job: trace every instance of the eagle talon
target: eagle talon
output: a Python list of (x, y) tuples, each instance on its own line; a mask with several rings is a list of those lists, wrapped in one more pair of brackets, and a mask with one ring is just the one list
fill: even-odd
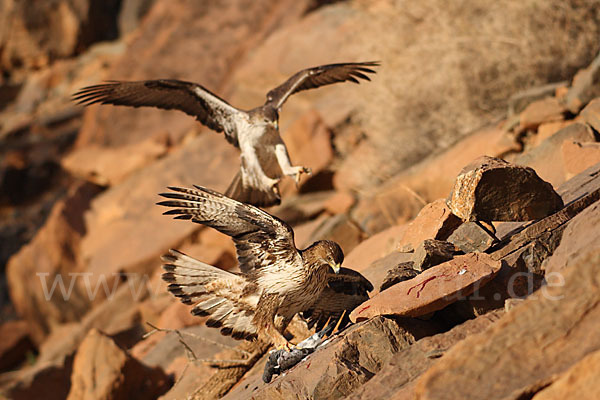
[(299, 167), (294, 167), (294, 171), (293, 172), (289, 174), (289, 176), (293, 176), (297, 187), (299, 186), (301, 178), (301, 175), (304, 173), (310, 176), (312, 175), (312, 171), (309, 167), (297, 166)]
[(292, 345), (288, 342), (286, 342), (286, 343), (275, 347), (277, 351), (282, 350), (283, 350), (289, 353), (290, 352), (293, 350), (294, 346)]
[(275, 179), (267, 178), (266, 180), (265, 178), (265, 183), (270, 189), (274, 191), (277, 190), (277, 186), (279, 183), (281, 179), (279, 178)]

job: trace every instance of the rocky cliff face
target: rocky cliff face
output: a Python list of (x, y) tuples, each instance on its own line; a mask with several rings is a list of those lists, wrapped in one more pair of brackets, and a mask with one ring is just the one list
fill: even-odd
[[(600, 57), (600, 12), (595, 1), (456, 2), (328, 1), (57, 0), (39, 3), (0, 0), (0, 264), (1, 268), (0, 351), (0, 393), (10, 398), (124, 398), (134, 393), (145, 398), (422, 398), (565, 398), (565, 392), (596, 399), (600, 394), (594, 373), (598, 368), (597, 278), (600, 183)], [(70, 95), (81, 87), (110, 79), (174, 78), (198, 82), (242, 109), (260, 105), (267, 91), (301, 68), (329, 62), (380, 60), (382, 64), (372, 82), (359, 85), (341, 84), (296, 95), (282, 109), (280, 127), (294, 163), (311, 167), (315, 173), (297, 188), (290, 181), (282, 184), (283, 204), (268, 211), (292, 224), (299, 248), (318, 239), (336, 239), (346, 254), (345, 266), (362, 272), (376, 287), (369, 300), (350, 315), (355, 323), (290, 370), (266, 385), (261, 378), (268, 348), (264, 344), (234, 342), (207, 327), (169, 294), (160, 278), (160, 255), (172, 246), (220, 268), (236, 268), (232, 241), (212, 230), (164, 217), (154, 204), (166, 185), (201, 185), (224, 191), (239, 166), (239, 151), (183, 113), (101, 106), (83, 109), (70, 102)], [(288, 332), (299, 341), (309, 334), (301, 320), (293, 323)]]

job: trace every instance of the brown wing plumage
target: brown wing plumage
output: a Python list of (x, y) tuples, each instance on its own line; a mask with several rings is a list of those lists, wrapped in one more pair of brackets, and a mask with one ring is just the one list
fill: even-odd
[(253, 206), (236, 201), (221, 194), (200, 186), (195, 185), (196, 189), (169, 187), (172, 192), (159, 194), (169, 199), (156, 204), (173, 208), (163, 213), (167, 215), (175, 215), (175, 219), (187, 219), (213, 228), (227, 235), (231, 236), (236, 247), (238, 259), (242, 272), (248, 272), (255, 269), (262, 270), (279, 268), (283, 265), (297, 265), (302, 262), (301, 257), (294, 243), (294, 235), (292, 229), (283, 221)]
[(300, 91), (316, 88), (327, 85), (347, 81), (359, 83), (359, 79), (371, 81), (367, 74), (376, 72), (370, 68), (380, 66), (379, 62), (361, 62), (359, 63), (349, 63), (331, 64), (305, 69), (295, 74), (285, 82), (279, 86), (271, 90), (267, 95), (267, 104), (271, 104), (276, 108), (280, 108), (289, 96)]
[(334, 321), (340, 318), (343, 312), (346, 311), (342, 325), (343, 326), (349, 321), (348, 316), (351, 311), (369, 298), (368, 292), (373, 290), (372, 284), (360, 273), (351, 269), (345, 268), (341, 268), (339, 274), (328, 273), (328, 284), (311, 308), (303, 312), (303, 316), (307, 318), (309, 327), (316, 325), (317, 331), (322, 329), (326, 325), (328, 318)]
[(245, 113), (231, 105), (199, 84), (176, 80), (162, 79), (160, 80), (134, 81), (127, 82), (123, 81), (109, 81), (103, 84), (85, 87), (81, 89), (73, 95), (73, 100), (84, 105), (90, 105), (95, 103), (139, 107), (145, 106), (168, 110), (174, 109), (182, 111), (194, 117), (203, 124), (218, 132), (224, 132), (228, 141), (238, 146), (237, 136), (234, 118), (236, 114)]

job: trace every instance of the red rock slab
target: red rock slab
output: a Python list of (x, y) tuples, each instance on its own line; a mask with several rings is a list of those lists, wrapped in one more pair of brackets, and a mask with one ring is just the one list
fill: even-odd
[(523, 129), (535, 129), (541, 124), (547, 122), (558, 121), (564, 119), (563, 114), (566, 109), (555, 97), (549, 97), (534, 102), (527, 106), (520, 116), (520, 127)]
[(27, 322), (22, 320), (16, 321), (9, 321), (0, 325), (0, 336), (2, 339), (0, 342), (0, 371), (8, 370), (24, 360), (27, 352), (34, 350), (34, 346), (29, 336), (29, 331)]
[[(61, 166), (72, 174), (91, 181), (99, 185), (112, 186), (121, 182), (131, 173), (144, 167), (166, 154), (169, 147), (166, 131), (163, 136), (154, 136), (140, 142), (114, 148), (110, 148), (97, 145), (92, 145), (80, 148), (72, 152), (62, 159)], [(94, 160), (93, 164), (89, 160)]]
[(325, 202), (324, 205), (327, 212), (334, 215), (340, 214), (347, 213), (356, 202), (355, 198), (350, 192), (346, 191), (338, 191)]
[(575, 141), (566, 140), (562, 145), (562, 151), (563, 161), (567, 178), (569, 178), (582, 172), (588, 168), (600, 162), (600, 143), (590, 142), (586, 143), (582, 143)]
[(501, 266), (501, 262), (493, 260), (489, 255), (482, 253), (471, 253), (455, 258), (447, 262), (431, 268), (414, 278), (410, 280), (399, 283), (375, 296), (358, 307), (351, 313), (350, 318), (353, 322), (359, 321), (379, 315), (390, 315), (414, 317), (423, 315), (441, 309), (457, 300), (460, 296), (468, 296), (477, 288), (482, 286), (495, 276)]
[(358, 271), (362, 271), (370, 267), (372, 263), (378, 260), (394, 251), (400, 238), (404, 235), (407, 225), (397, 225), (388, 228), (370, 237), (362, 242), (349, 253), (345, 256), (344, 264)]
[(408, 252), (413, 250), (423, 241), (429, 239), (446, 240), (452, 231), (460, 225), (462, 221), (454, 214), (443, 199), (439, 199), (428, 204), (422, 209), (414, 220), (410, 223), (398, 245), (398, 249), (403, 252)]
[(567, 121), (557, 121), (547, 122), (540, 125), (537, 130), (537, 134), (531, 139), (532, 148), (540, 144), (545, 140), (551, 137), (557, 132), (565, 127), (575, 123), (572, 119)]

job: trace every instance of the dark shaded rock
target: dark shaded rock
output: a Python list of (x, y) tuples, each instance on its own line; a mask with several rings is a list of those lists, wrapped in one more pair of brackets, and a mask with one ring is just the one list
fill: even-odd
[(474, 252), (483, 252), (489, 249), (497, 239), (489, 230), (484, 228), (479, 222), (468, 221), (459, 226), (450, 236), (447, 240), (465, 253)]
[(456, 301), (461, 297), (470, 295), (476, 289), (483, 286), (497, 274), (501, 266), (501, 262), (493, 260), (490, 256), (484, 253), (468, 253), (470, 254), (455, 257), (451, 260), (427, 270), (410, 280), (399, 283), (373, 297), (356, 308), (350, 315), (351, 321), (361, 321), (377, 315), (389, 315), (414, 317), (423, 315), (439, 310)]
[[(22, 246), (32, 240), (38, 230), (43, 226), (55, 203), (65, 196), (70, 186), (74, 184), (73, 179), (60, 168), (59, 159), (74, 141), (80, 122), (80, 112), (57, 115), (52, 119), (40, 118), (35, 122), (30, 121), (14, 131), (2, 132), (6, 118), (0, 116), (0, 206), (2, 210), (0, 214), (0, 271), (3, 270), (10, 257), (17, 253)], [(0, 287), (0, 306), (8, 300), (8, 291), (2, 281)]]
[(482, 220), (487, 221), (524, 221), (543, 218), (559, 210), (563, 205), (561, 198), (554, 190), (550, 184), (540, 179), (534, 170), (530, 168), (514, 165), (499, 159), (484, 156), (474, 161), (465, 167), (458, 176), (448, 204), (453, 213), (466, 221)]
[(423, 240), (430, 239), (445, 240), (451, 233), (461, 222), (459, 218), (454, 215), (444, 200), (440, 199), (425, 206), (408, 226), (403, 236), (398, 245), (398, 249), (403, 252), (413, 251)]
[(62, 400), (66, 399), (70, 389), (70, 378), (72, 371), (73, 357), (71, 356), (59, 363), (37, 363), (32, 367), (20, 370), (14, 382), (10, 384), (2, 390), (1, 396), (14, 400), (44, 399), (53, 400)]
[(455, 247), (454, 244), (446, 241), (431, 239), (426, 239), (417, 247), (414, 253), (413, 258), (414, 263), (413, 268), (418, 271), (423, 271), (431, 267), (452, 259), (455, 251)]
[(420, 273), (412, 267), (415, 265), (413, 261), (409, 261), (398, 264), (388, 271), (386, 276), (381, 284), (379, 291), (383, 291), (392, 286), (400, 282), (411, 279), (417, 276)]
[(29, 337), (28, 326), (27, 322), (23, 321), (9, 321), (0, 325), (0, 336), (2, 339), (0, 342), (0, 371), (8, 370), (15, 367), (25, 359), (27, 352), (32, 352), (34, 349), (34, 345)]
[(366, 269), (362, 270), (362, 274), (372, 283), (376, 291), (370, 293), (371, 297), (378, 293), (378, 289), (380, 288), (390, 272), (397, 269), (401, 269), (408, 263), (412, 263), (413, 253), (402, 253), (397, 251), (393, 251), (387, 255), (375, 261)]

